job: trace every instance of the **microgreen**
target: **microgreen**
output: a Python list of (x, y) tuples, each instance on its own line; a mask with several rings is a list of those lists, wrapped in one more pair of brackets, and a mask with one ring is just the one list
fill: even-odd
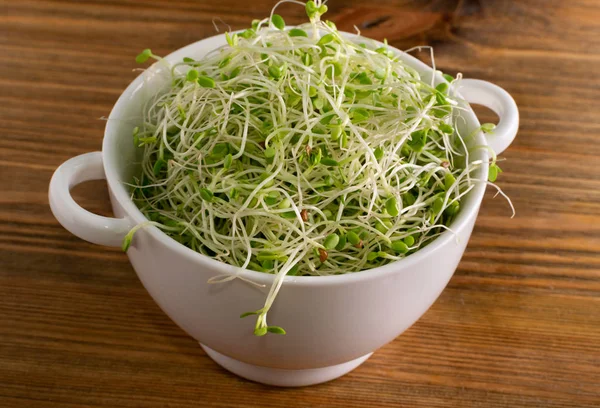
[(214, 88), (216, 85), (214, 79), (204, 75), (200, 75), (197, 79), (198, 84), (202, 87), (207, 88)]
[(273, 14), (271, 21), (272, 23), (277, 29), (282, 30), (285, 28), (285, 22), (283, 18), (279, 15), (277, 14)]
[(335, 248), (338, 245), (340, 238), (336, 233), (333, 233), (328, 235), (325, 239), (323, 243), (323, 245), (327, 250), (331, 250)]
[(301, 29), (295, 28), (294, 28), (290, 30), (289, 29), (288, 33), (290, 37), (308, 37), (308, 36), (307, 32)]
[[(446, 229), (460, 210), (460, 198), (475, 184), (471, 173), (482, 165), (471, 161), (462, 136), (455, 129), (455, 118), (460, 115), (452, 76), (435, 87), (395, 56), (391, 47), (356, 43), (340, 35), (334, 24), (320, 21), (327, 7), (319, 0), (306, 2), (305, 9), (310, 22), (289, 29), (280, 15), (251, 23), (252, 27), (238, 34), (226, 33), (227, 46), (197, 61), (187, 57), (173, 67), (172, 86), (151, 98), (143, 109), (145, 114), (133, 133), (134, 144), (142, 150), (142, 171), (132, 188), (132, 197), (145, 216), (177, 241), (201, 253), (238, 267), (276, 276), (262, 308), (242, 315), (256, 317), (255, 335), (286, 334), (281, 327), (268, 325), (266, 317), (286, 276), (327, 275), (356, 272), (381, 266), (419, 250)], [(493, 160), (489, 168), (489, 181), (494, 181), (501, 170)], [(135, 58), (140, 64), (155, 57), (148, 48)], [(122, 249), (128, 250), (138, 225), (126, 237)], [(480, 130), (490, 133), (495, 128), (485, 125)]]
[(498, 176), (502, 171), (500, 167), (496, 164), (491, 164), (493, 165), (490, 165), (488, 173), (488, 180), (491, 182), (495, 182)]
[(136, 56), (136, 62), (140, 64), (145, 62), (153, 55), (150, 49), (144, 49), (141, 53)]
[(394, 217), (399, 215), (399, 211), (397, 205), (397, 201), (395, 197), (390, 197), (385, 203), (385, 208), (388, 214)]
[(492, 123), (485, 123), (481, 125), (481, 130), (486, 133), (490, 133), (494, 131), (496, 127), (496, 125)]

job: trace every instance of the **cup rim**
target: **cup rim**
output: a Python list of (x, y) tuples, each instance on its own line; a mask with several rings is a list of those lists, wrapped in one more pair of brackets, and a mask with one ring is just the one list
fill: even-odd
[[(359, 282), (385, 277), (414, 266), (460, 235), (461, 231), (468, 227), (471, 220), (476, 218), (487, 184), (479, 181), (464, 198), (462, 207), (457, 217), (450, 226), (453, 231), (445, 231), (423, 248), (399, 260), (374, 268), (346, 274), (319, 276), (284, 276), (285, 285), (305, 286), (343, 284)], [(103, 162), (106, 178), (112, 196), (136, 225), (148, 221), (130, 198), (122, 180), (117, 173), (116, 166), (112, 165), (118, 155), (111, 138), (117, 137), (118, 132), (112, 132), (113, 122), (119, 122), (110, 120), (119, 118), (119, 113), (129, 101), (130, 96), (141, 88), (145, 79), (145, 73), (143, 72), (133, 80), (119, 97), (112, 110), (106, 125), (102, 148)], [(218, 275), (235, 275), (258, 284), (270, 286), (277, 275), (244, 269), (219, 261), (197, 252), (178, 242), (156, 227), (150, 226), (143, 230), (171, 250), (178, 256), (186, 257), (202, 265), (209, 266)], [(168, 61), (180, 60), (184, 57), (199, 51), (204, 54), (226, 43), (225, 34), (218, 34), (190, 44), (170, 53), (164, 59)], [(431, 67), (405, 52), (388, 45), (402, 60), (420, 73), (434, 71)], [(481, 180), (487, 180), (488, 172), (488, 153), (486, 149), (478, 149), (477, 157), (484, 163), (477, 171)], [(468, 102), (464, 101), (465, 110), (462, 117), (475, 128), (481, 125)], [(383, 45), (381, 42), (351, 33), (339, 31), (342, 35), (355, 40), (364, 40)], [(481, 131), (476, 134), (477, 145), (482, 146), (488, 145)], [(441, 73), (437, 70), (434, 74), (437, 82), (444, 80)]]

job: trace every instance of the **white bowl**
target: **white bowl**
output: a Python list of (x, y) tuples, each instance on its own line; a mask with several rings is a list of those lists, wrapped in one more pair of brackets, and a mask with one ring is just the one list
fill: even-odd
[[(391, 341), (421, 317), (441, 293), (458, 265), (470, 235), (487, 185), (479, 182), (463, 201), (461, 211), (452, 225), (454, 233), (446, 232), (426, 247), (400, 261), (359, 273), (321, 277), (287, 277), (269, 315), (269, 321), (286, 329), (287, 335), (253, 336), (253, 318), (240, 319), (240, 313), (261, 308), (273, 279), (272, 275), (236, 268), (197, 253), (175, 241), (153, 226), (137, 232), (127, 255), (144, 286), (166, 314), (190, 335), (200, 342), (205, 351), (219, 364), (238, 375), (262, 383), (285, 386), (309, 385), (331, 380), (352, 370), (368, 358), (375, 350)], [(147, 220), (132, 201), (125, 185), (138, 171), (139, 153), (133, 146), (130, 134), (142, 112), (142, 104), (163, 84), (167, 68), (158, 63), (133, 81), (117, 101), (107, 122), (102, 152), (89, 153), (70, 159), (57, 169), (51, 181), (49, 195), (51, 208), (58, 221), (68, 230), (84, 240), (108, 246), (120, 246), (130, 228)], [(489, 144), (499, 153), (505, 149), (515, 137), (518, 126), (518, 112), (514, 100), (502, 89), (485, 81), (461, 80), (461, 94), (467, 101), (488, 106), (500, 116), (500, 122)], [(68, 190), (83, 181), (106, 178), (115, 218), (107, 218), (90, 213), (75, 203)], [(187, 46), (167, 56), (166, 61), (175, 62), (187, 56), (199, 59), (208, 52), (227, 43), (224, 36), (218, 35)], [(222, 274), (237, 274), (266, 286), (262, 289), (237, 279), (221, 284), (207, 284), (208, 279)], [(462, 130), (466, 135), (481, 125), (468, 104), (464, 103)], [(412, 57), (399, 51), (400, 58), (421, 73), (426, 80), (431, 78), (434, 70)], [(472, 156), (487, 163), (487, 149), (477, 149)], [(486, 164), (477, 173), (477, 179), (486, 180), (488, 168)], [(478, 146), (489, 143), (480, 132), (474, 141)], [(441, 74), (436, 73), (436, 82), (442, 82)]]

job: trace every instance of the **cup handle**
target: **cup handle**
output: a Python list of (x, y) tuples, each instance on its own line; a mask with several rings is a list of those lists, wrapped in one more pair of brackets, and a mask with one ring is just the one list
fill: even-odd
[(511, 95), (502, 88), (496, 85), (486, 81), (473, 79), (464, 79), (460, 81), (459, 90), (460, 94), (465, 100), (471, 104), (480, 104), (494, 111), (499, 117), (499, 122), (493, 133), (486, 135), (489, 146), (498, 154), (502, 153), (512, 142), (516, 136), (519, 125), (519, 114), (517, 105)]
[(104, 171), (101, 152), (92, 152), (71, 158), (58, 167), (52, 177), (49, 188), (49, 201), (52, 212), (61, 225), (71, 233), (82, 239), (96, 244), (115, 247), (120, 247), (125, 236), (134, 225), (128, 218), (113, 218), (96, 215), (84, 209), (75, 202), (70, 193), (71, 188), (85, 181), (104, 179), (106, 178)]

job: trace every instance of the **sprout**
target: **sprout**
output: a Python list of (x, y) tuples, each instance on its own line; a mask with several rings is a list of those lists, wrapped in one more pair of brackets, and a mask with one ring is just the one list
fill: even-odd
[(214, 79), (204, 75), (200, 75), (197, 79), (198, 84), (202, 87), (207, 88), (215, 88), (216, 84), (214, 80)]
[(359, 236), (354, 232), (353, 231), (349, 231), (347, 234), (347, 240), (353, 245), (357, 245), (361, 241)]
[(397, 206), (397, 201), (395, 197), (392, 197), (387, 200), (385, 204), (385, 208), (388, 214), (394, 217), (398, 216), (399, 212)]
[(495, 182), (500, 172), (501, 173), (502, 172), (501, 168), (496, 164), (493, 164), (489, 166), (488, 179), (491, 182)]
[(208, 202), (212, 201), (214, 197), (214, 195), (210, 190), (206, 188), (202, 188), (200, 191), (200, 197), (204, 200)]
[(193, 82), (197, 80), (198, 80), (199, 74), (197, 70), (193, 69), (192, 69), (188, 71), (186, 77), (187, 80)]
[(492, 123), (486, 123), (481, 125), (481, 130), (485, 133), (490, 133), (494, 131), (496, 127), (496, 125)]
[(292, 29), (288, 31), (288, 35), (291, 37), (308, 37), (308, 36), (307, 32), (301, 29), (295, 28)]
[(399, 240), (391, 243), (391, 249), (396, 252), (399, 253), (404, 253), (408, 252), (408, 247), (406, 243), (403, 241)]
[(338, 244), (340, 240), (340, 238), (338, 234), (332, 233), (327, 236), (324, 241), (323, 245), (327, 250), (331, 250), (335, 248)]
[[(287, 276), (321, 276), (357, 272), (381, 266), (420, 250), (448, 228), (460, 210), (461, 197), (474, 187), (472, 172), (482, 165), (471, 160), (463, 136), (455, 130), (455, 120), (461, 115), (452, 78), (434, 87), (401, 61), (388, 46), (360, 45), (341, 36), (334, 25), (320, 21), (327, 9), (320, 1), (305, 3), (310, 22), (288, 30), (281, 15), (255, 22), (244, 32), (226, 35), (229, 45), (214, 51), (198, 62), (188, 57), (173, 66), (171, 86), (147, 101), (142, 119), (133, 132), (134, 144), (142, 150), (142, 172), (132, 184), (132, 199), (149, 220), (179, 242), (200, 253), (241, 268), (274, 275), (273, 283), (261, 309), (241, 315), (256, 317), (254, 333), (260, 337), (268, 333), (285, 334), (285, 330), (267, 323), (267, 314)], [(494, 181), (500, 171), (494, 161), (490, 164), (489, 179)], [(136, 58), (140, 63), (156, 56), (146, 49)], [(124, 250), (128, 249), (138, 225), (125, 237)]]
[(136, 62), (140, 64), (145, 62), (153, 55), (150, 49), (144, 49), (141, 53), (136, 56)]
[(277, 14), (273, 14), (271, 20), (272, 23), (277, 29), (282, 30), (285, 28), (285, 22), (283, 18), (279, 15)]

